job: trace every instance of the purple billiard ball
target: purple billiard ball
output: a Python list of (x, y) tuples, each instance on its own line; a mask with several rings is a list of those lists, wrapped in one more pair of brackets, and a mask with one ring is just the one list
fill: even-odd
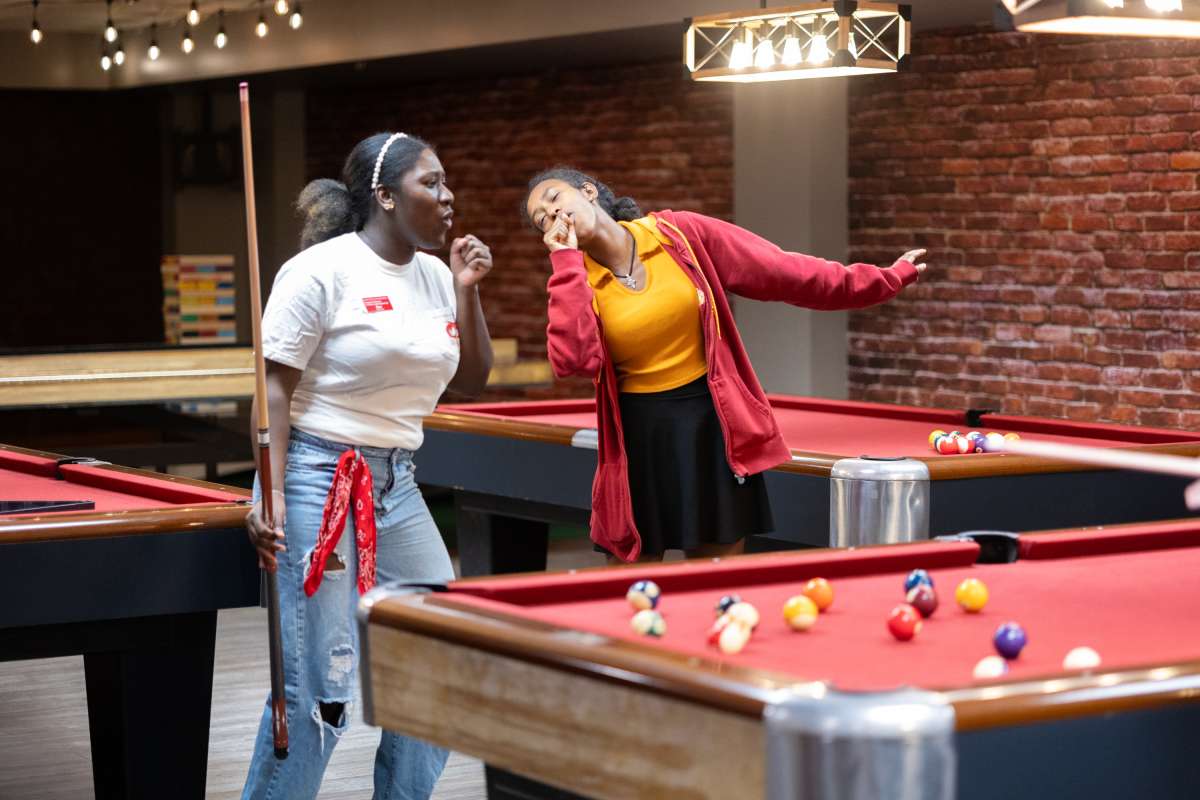
[(926, 570), (922, 569), (914, 569), (907, 576), (904, 583), (904, 589), (906, 594), (913, 589), (913, 587), (919, 584), (929, 585), (932, 588), (934, 584), (933, 580)]
[(1008, 660), (1016, 659), (1027, 643), (1026, 633), (1020, 625), (1014, 622), (1007, 622), (1002, 624), (997, 628), (993, 638), (993, 643), (998, 653)]
[(923, 618), (928, 618), (932, 616), (938, 606), (938, 599), (935, 591), (932, 586), (922, 583), (918, 583), (909, 590), (906, 596), (906, 602), (916, 608)]
[(971, 444), (972, 452), (984, 452), (985, 435), (976, 431), (971, 431), (966, 437)]

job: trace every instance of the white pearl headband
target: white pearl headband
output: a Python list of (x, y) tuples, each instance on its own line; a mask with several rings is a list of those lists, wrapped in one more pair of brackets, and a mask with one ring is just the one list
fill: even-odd
[(379, 187), (379, 177), (384, 157), (388, 149), (395, 140), (406, 136), (405, 133), (399, 132), (391, 135), (385, 142), (380, 150), (375, 163), (371, 185), (371, 191), (373, 192)]

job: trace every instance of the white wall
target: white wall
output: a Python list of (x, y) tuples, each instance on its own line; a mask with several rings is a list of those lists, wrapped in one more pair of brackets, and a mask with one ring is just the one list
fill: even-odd
[[(734, 105), (735, 222), (787, 249), (844, 262), (848, 247), (847, 212), (847, 79), (738, 85)], [(847, 316), (845, 312), (817, 312), (777, 303), (764, 303), (738, 298), (735, 309), (738, 325), (762, 384), (770, 392), (845, 398), (847, 390)]]

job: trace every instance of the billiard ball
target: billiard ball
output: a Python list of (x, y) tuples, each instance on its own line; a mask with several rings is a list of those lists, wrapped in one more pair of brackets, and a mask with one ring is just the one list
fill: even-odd
[(1003, 434), (1003, 438), (1007, 441), (1018, 441), (1021, 437), (1016, 433), (1011, 432)]
[(727, 612), (729, 608), (742, 601), (737, 594), (729, 594), (721, 597), (715, 607), (715, 616), (719, 617)]
[(756, 628), (760, 620), (760, 615), (757, 609), (751, 604), (743, 601), (734, 604), (726, 611), (726, 615), (730, 616), (734, 621), (738, 621), (752, 629)]
[(974, 452), (975, 448), (975, 442), (968, 436), (961, 436), (956, 439), (959, 454), (966, 454)]
[(998, 653), (1006, 659), (1011, 660), (1017, 658), (1027, 643), (1027, 637), (1023, 628), (1015, 622), (1007, 622), (1000, 625), (996, 630), (993, 637), (993, 643)]
[(819, 610), (814, 602), (808, 597), (804, 595), (796, 595), (787, 600), (783, 608), (783, 614), (785, 621), (792, 630), (803, 631), (809, 630), (816, 622), (819, 615)]
[(959, 441), (960, 437), (953, 434), (949, 434), (941, 437), (937, 440), (936, 450), (940, 454), (946, 455), (959, 454)]
[(925, 569), (913, 569), (906, 577), (904, 584), (904, 591), (907, 593), (917, 585), (922, 584), (934, 587), (934, 581)]
[(973, 677), (977, 679), (985, 679), (998, 677), (1008, 672), (1008, 665), (1005, 659), (995, 655), (991, 655), (983, 658), (975, 665), (973, 672)]
[(955, 592), (955, 599), (962, 608), (969, 613), (976, 613), (982, 610), (988, 602), (989, 594), (986, 585), (981, 581), (975, 578), (967, 578), (958, 585)]
[(735, 654), (741, 651), (749, 640), (751, 633), (750, 628), (734, 619), (724, 627), (719, 636), (718, 641), (719, 650), (727, 654)]
[(990, 432), (985, 435), (982, 444), (982, 448), (983, 452), (1002, 452), (1005, 440), (1002, 434), (995, 432)]
[(930, 446), (936, 449), (936, 440), (942, 436), (946, 435), (946, 431), (940, 429), (936, 429), (929, 434), (928, 441)]
[(708, 643), (712, 645), (716, 645), (722, 632), (733, 620), (728, 614), (721, 614), (713, 623), (708, 632)]
[(802, 595), (806, 596), (814, 602), (818, 609), (822, 612), (826, 611), (832, 604), (834, 597), (832, 586), (825, 578), (817, 577), (809, 580), (802, 589)]
[(665, 634), (666, 628), (665, 620), (658, 611), (651, 609), (643, 609), (634, 614), (631, 620), (631, 627), (636, 633), (646, 636), (660, 637)]
[(626, 593), (626, 599), (635, 610), (644, 610), (657, 608), (661, 595), (661, 591), (657, 584), (649, 580), (641, 580), (632, 584)]
[(984, 434), (977, 431), (972, 431), (967, 434), (967, 439), (971, 446), (970, 452), (983, 452), (983, 443), (985, 438)]
[(928, 584), (917, 584), (906, 594), (906, 602), (916, 608), (923, 618), (931, 617), (938, 607), (938, 599), (935, 590)]
[(1063, 668), (1067, 670), (1084, 670), (1093, 669), (1099, 666), (1101, 662), (1100, 655), (1093, 649), (1089, 647), (1084, 646), (1074, 648), (1068, 652), (1063, 661)]
[(889, 615), (887, 623), (888, 629), (897, 640), (904, 641), (910, 640), (921, 630), (922, 622), (920, 613), (913, 607), (906, 602), (893, 608)]

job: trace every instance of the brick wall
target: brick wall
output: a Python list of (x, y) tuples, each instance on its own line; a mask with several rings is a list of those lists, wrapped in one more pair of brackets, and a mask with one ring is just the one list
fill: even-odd
[[(675, 60), (663, 63), (602, 69), (566, 70), (534, 75), (367, 88), (310, 91), (307, 101), (307, 177), (338, 176), (345, 155), (361, 137), (383, 130), (406, 130), (435, 144), (456, 197), (455, 235), (472, 232), (492, 247), (496, 267), (480, 290), (493, 337), (518, 337), (522, 357), (545, 358), (545, 285), (550, 269), (540, 237), (524, 227), (517, 213), (529, 178), (542, 168), (564, 162), (591, 172), (619, 193), (635, 196), (644, 209), (686, 208), (726, 219), (732, 218), (732, 94), (729, 86), (691, 83)], [(532, 396), (589, 395), (591, 383), (584, 379), (526, 393)]]
[(919, 37), (913, 71), (854, 82), (850, 108), (850, 192), (852, 256), (882, 263), (915, 246), (929, 247), (929, 277), (891, 304), (851, 315), (850, 391), (855, 398), (950, 407), (989, 407), (1022, 414), (1200, 428), (1200, 104), (1200, 42), (1030, 36), (971, 30)]

